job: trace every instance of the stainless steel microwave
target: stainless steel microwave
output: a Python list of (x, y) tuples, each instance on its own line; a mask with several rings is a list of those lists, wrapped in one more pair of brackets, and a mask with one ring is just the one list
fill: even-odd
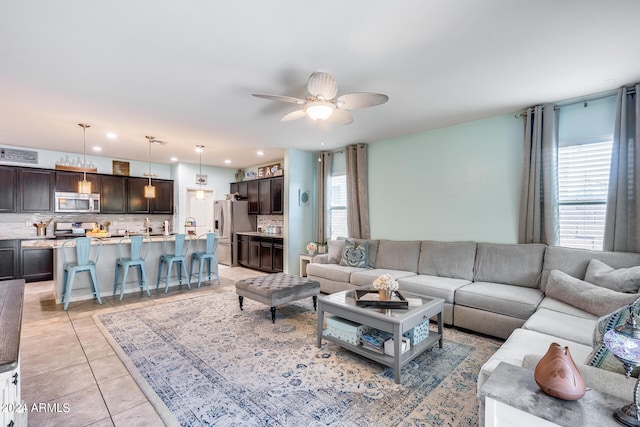
[(68, 212), (96, 213), (100, 213), (100, 194), (86, 194), (62, 192), (55, 192), (55, 212), (63, 213)]

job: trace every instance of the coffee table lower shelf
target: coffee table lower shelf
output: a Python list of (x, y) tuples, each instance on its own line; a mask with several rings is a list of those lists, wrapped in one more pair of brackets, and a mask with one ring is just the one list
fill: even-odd
[[(375, 352), (366, 348), (361, 345), (354, 345), (341, 339), (326, 335), (323, 330), (322, 338), (339, 346), (376, 362), (392, 368), (394, 367), (394, 356), (392, 356)], [(401, 368), (423, 352), (428, 350), (436, 345), (440, 342), (441, 335), (432, 331), (431, 331), (428, 338), (414, 345), (400, 356), (400, 368)]]

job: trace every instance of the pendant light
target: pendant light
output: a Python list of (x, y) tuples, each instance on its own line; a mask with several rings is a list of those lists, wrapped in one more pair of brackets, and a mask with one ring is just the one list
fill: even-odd
[(204, 200), (205, 198), (204, 190), (202, 188), (202, 153), (204, 146), (200, 145), (197, 145), (195, 150), (199, 152), (200, 160), (199, 164), (200, 166), (200, 173), (198, 179), (198, 183), (200, 188), (196, 191), (196, 200)]
[(84, 158), (82, 167), (83, 169), (83, 180), (78, 182), (78, 193), (86, 194), (90, 194), (92, 189), (91, 182), (87, 181), (86, 176), (86, 128), (89, 128), (91, 126), (89, 124), (79, 123), (78, 125), (83, 128), (83, 156)]
[(151, 146), (155, 139), (153, 136), (144, 136), (148, 139), (149, 147), (149, 166), (148, 173), (144, 173), (148, 178), (148, 184), (144, 188), (144, 197), (148, 199), (152, 199), (156, 197), (155, 187), (152, 185), (151, 180), (152, 176), (156, 176), (151, 174)]

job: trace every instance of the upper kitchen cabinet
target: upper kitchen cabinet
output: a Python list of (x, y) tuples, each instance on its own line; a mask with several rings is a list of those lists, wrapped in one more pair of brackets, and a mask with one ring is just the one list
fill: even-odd
[(2, 184), (0, 187), (0, 213), (15, 213), (17, 210), (17, 172), (15, 168), (0, 166), (0, 181)]
[[(129, 177), (127, 181), (127, 213), (142, 214), (150, 213), (150, 206), (149, 199), (144, 197), (144, 188), (148, 183), (148, 178), (137, 178)], [(156, 197), (158, 194), (158, 190), (156, 187)]]
[(260, 214), (259, 191), (259, 180), (247, 181), (248, 212), (250, 214)]
[(21, 168), (19, 170), (20, 212), (32, 212), (36, 213), (49, 212), (53, 212), (53, 194), (55, 171), (38, 169), (33, 169)]
[(172, 180), (152, 180), (153, 185), (156, 187), (156, 198), (150, 200), (150, 212), (156, 214), (173, 214), (173, 208), (174, 202), (173, 198), (174, 184)]
[(271, 209), (271, 214), (283, 214), (284, 212), (283, 202), (284, 182), (284, 177), (277, 177), (271, 179), (270, 187)]
[(232, 194), (237, 192), (241, 198), (246, 198), (248, 201), (248, 214), (255, 214), (265, 215), (274, 214), (284, 214), (283, 202), (284, 180), (283, 176), (278, 177), (259, 179), (241, 182), (230, 183), (230, 191)]
[(126, 178), (116, 176), (100, 175), (101, 213), (126, 213)]
[[(78, 182), (84, 178), (84, 174), (78, 172), (60, 171), (56, 171), (55, 175), (55, 192), (78, 192)], [(100, 181), (98, 175), (92, 173), (86, 174), (86, 178), (91, 184), (91, 192), (96, 194), (100, 193)]]

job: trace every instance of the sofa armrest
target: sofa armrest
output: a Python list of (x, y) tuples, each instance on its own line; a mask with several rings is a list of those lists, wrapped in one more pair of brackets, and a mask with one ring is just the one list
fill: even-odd
[(328, 254), (320, 254), (315, 256), (314, 256), (312, 260), (313, 263), (327, 264), (328, 262)]
[[(635, 378), (626, 379), (623, 375), (617, 373), (594, 367), (577, 363), (577, 366), (581, 373), (587, 387), (620, 398), (625, 402), (629, 402), (633, 401), (633, 393), (636, 382)], [(537, 354), (527, 354), (523, 360), (523, 367), (533, 371), (543, 355)]]

